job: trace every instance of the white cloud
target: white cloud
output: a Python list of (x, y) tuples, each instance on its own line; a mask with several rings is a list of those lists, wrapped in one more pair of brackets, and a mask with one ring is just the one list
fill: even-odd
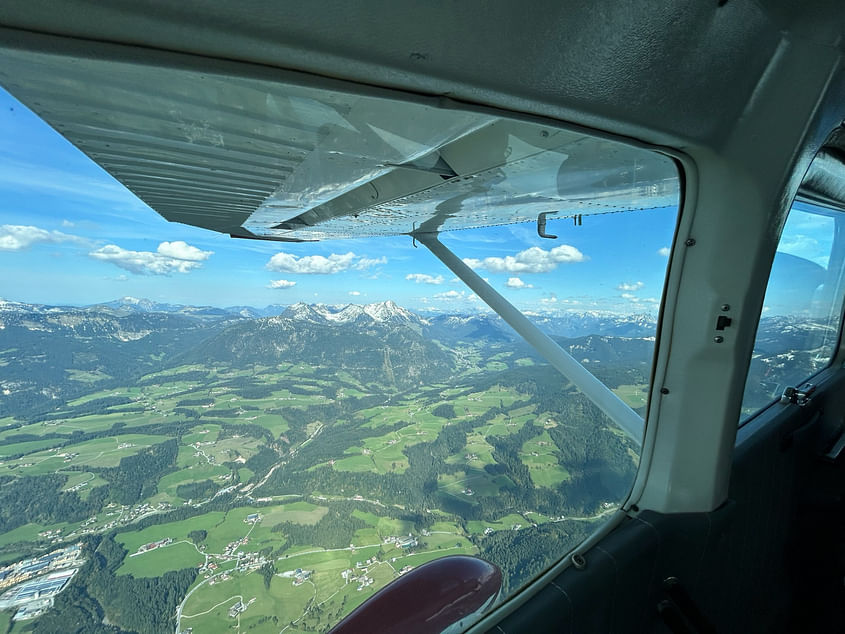
[(434, 294), (431, 299), (442, 302), (461, 302), (480, 303), (481, 301), (475, 293), (468, 291), (462, 291), (451, 290)]
[(198, 262), (206, 260), (213, 253), (203, 251), (196, 247), (189, 245), (183, 241), (176, 241), (172, 242), (162, 242), (156, 251), (163, 256), (179, 260)]
[(64, 219), (61, 224), (65, 228), (71, 228), (75, 226), (75, 223), (71, 221)]
[(15, 225), (0, 225), (0, 250), (16, 251), (25, 249), (36, 243), (42, 242), (53, 243), (67, 242), (86, 243), (84, 239), (57, 231), (50, 231), (33, 226)]
[(344, 254), (332, 254), (328, 257), (318, 255), (298, 257), (282, 252), (273, 255), (266, 265), (266, 268), (273, 271), (306, 274), (333, 274), (348, 270), (354, 263), (356, 256), (351, 252)]
[(669, 247), (663, 247), (659, 249), (658, 248), (657, 254), (664, 257), (669, 257), (671, 250)]
[(169, 275), (174, 272), (186, 273), (201, 267), (203, 261), (207, 260), (214, 252), (204, 251), (180, 241), (175, 242), (162, 242), (156, 252), (138, 251), (127, 250), (113, 244), (107, 245), (89, 253), (89, 256), (99, 260), (109, 262), (132, 273), (146, 275)]
[(827, 268), (832, 247), (831, 239), (833, 234), (832, 228), (828, 227), (828, 231), (821, 236), (822, 240), (816, 238), (808, 235), (791, 233), (782, 235), (781, 240), (778, 246), (778, 251), (816, 262), (822, 266)]
[(378, 258), (373, 258), (361, 257), (358, 261), (353, 267), (357, 270), (365, 270), (374, 266), (378, 265), (387, 264), (387, 258), (383, 256)]
[(296, 282), (283, 279), (274, 280), (269, 283), (268, 287), (275, 289), (283, 289), (290, 288), (296, 285)]
[(535, 246), (518, 253), (514, 256), (498, 257), (488, 257), (481, 260), (470, 258), (465, 259), (464, 263), (474, 269), (483, 268), (495, 273), (543, 273), (555, 270), (560, 263), (582, 262), (586, 260), (584, 254), (576, 248), (570, 245), (562, 244), (548, 251)]
[(632, 293), (628, 292), (624, 292), (620, 294), (620, 297), (634, 304), (642, 305), (643, 304), (649, 304), (654, 305), (659, 304), (660, 300), (654, 297), (642, 298)]
[(405, 280), (413, 281), (419, 284), (422, 283), (426, 284), (439, 285), (443, 283), (444, 279), (442, 275), (432, 276), (428, 274), (420, 273), (413, 273), (406, 275)]
[(518, 277), (510, 277), (504, 285), (509, 288), (518, 289), (533, 288), (533, 285), (527, 284), (522, 280)]
[(347, 293), (351, 296), (360, 296), (362, 292), (358, 291), (350, 291)]
[(630, 283), (620, 283), (616, 288), (621, 291), (635, 291), (639, 290), (644, 287), (644, 283), (641, 281)]
[(557, 303), (558, 299), (555, 295), (551, 295), (551, 296), (546, 298), (542, 298), (539, 300), (541, 304), (546, 305), (552, 305)]
[(334, 274), (352, 269), (359, 270), (364, 270), (373, 266), (386, 263), (388, 258), (382, 257), (373, 259), (357, 256), (352, 252), (341, 254), (332, 254), (328, 256), (314, 255), (298, 257), (288, 253), (280, 252), (271, 257), (266, 266), (267, 270), (301, 274)]

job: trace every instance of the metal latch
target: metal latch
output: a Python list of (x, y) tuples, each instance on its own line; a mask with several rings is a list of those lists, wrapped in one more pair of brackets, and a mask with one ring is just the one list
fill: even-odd
[(796, 388), (792, 386), (785, 388), (780, 400), (781, 403), (785, 404), (789, 403), (798, 405), (799, 407), (803, 407), (811, 400), (812, 396), (816, 389), (816, 386), (810, 383), (805, 383)]

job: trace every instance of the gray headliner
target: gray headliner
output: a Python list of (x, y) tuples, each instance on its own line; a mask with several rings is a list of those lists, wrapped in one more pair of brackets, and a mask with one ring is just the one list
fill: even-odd
[(0, 24), (15, 28), (107, 42), (115, 42), (302, 71), (380, 86), (439, 95), (596, 126), (659, 143), (670, 138), (719, 145), (745, 107), (780, 40), (780, 26), (756, 4), (736, 1), (720, 7), (714, 2), (691, 1), (658, 3), (649, 0), (564, 2), (498, 3), (466, 2), (326, 2), (282, 3), (266, 0), (239, 3), (236, 11), (226, 3), (204, 0), (174, 3), (163, 0), (109, 2), (33, 0), (0, 4)]

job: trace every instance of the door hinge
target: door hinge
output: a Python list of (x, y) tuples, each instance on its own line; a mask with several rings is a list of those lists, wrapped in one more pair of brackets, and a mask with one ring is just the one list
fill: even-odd
[(786, 404), (795, 404), (802, 407), (808, 404), (812, 397), (816, 389), (816, 386), (810, 383), (805, 383), (797, 387), (790, 386), (785, 389), (781, 397), (780, 402)]

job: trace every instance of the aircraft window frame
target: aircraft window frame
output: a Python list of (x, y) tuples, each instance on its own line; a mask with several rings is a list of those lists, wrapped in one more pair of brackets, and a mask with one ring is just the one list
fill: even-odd
[[(615, 527), (626, 515), (620, 508), (609, 516), (583, 541), (574, 544), (569, 551), (559, 553), (561, 557), (546, 571), (525, 584), (515, 594), (508, 598), (507, 602), (527, 588), (533, 588), (543, 584), (540, 580), (550, 574), (557, 574), (561, 565), (568, 566), (574, 554), (586, 551)], [(650, 395), (654, 390), (656, 373), (659, 367), (665, 363), (664, 354), (657, 355), (660, 348), (660, 337), (667, 311), (667, 289), (673, 287), (669, 280), (677, 277), (677, 266), (674, 271), (670, 263), (675, 258), (674, 249), (668, 258), (662, 277), (664, 290), (659, 305), (654, 336), (655, 340), (655, 351), (649, 363), (650, 377)], [(675, 212), (675, 222), (670, 244), (674, 245), (677, 241), (678, 231), (683, 213), (684, 189), (685, 184), (683, 166), (674, 154), (651, 146), (632, 142), (626, 139), (620, 139), (614, 136), (590, 132), (596, 138), (607, 138), (634, 148), (664, 155), (673, 162), (679, 177), (677, 208)], [(654, 445), (644, 440), (640, 453), (640, 459), (630, 485), (633, 490), (645, 471)], [(628, 507), (632, 496), (631, 489), (618, 500), (622, 507)], [(663, 247), (658, 254), (662, 257), (667, 257)], [(645, 417), (649, 418), (650, 404)], [(651, 433), (647, 429), (646, 438)]]

